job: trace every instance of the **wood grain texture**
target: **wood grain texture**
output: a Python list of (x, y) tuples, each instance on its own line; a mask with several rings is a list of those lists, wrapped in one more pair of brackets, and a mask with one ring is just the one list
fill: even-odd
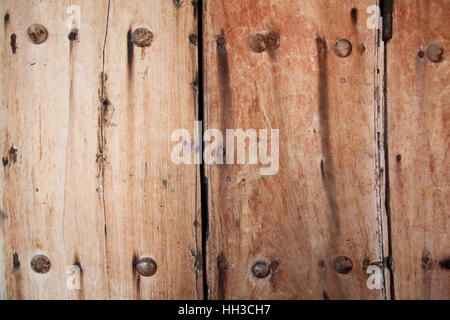
[[(394, 24), (394, 36), (388, 44), (387, 67), (387, 92), (388, 126), (393, 255), (395, 266), (395, 290), (397, 299), (450, 299), (449, 269), (444, 265), (450, 259), (449, 222), (449, 146), (450, 69), (449, 51), (450, 47), (450, 35), (448, 24), (450, 17), (450, 1), (395, 1)], [(445, 48), (443, 61), (436, 63), (429, 61), (426, 51), (431, 44), (438, 44)]]
[[(197, 193), (199, 180), (198, 165), (174, 165), (170, 158), (172, 145), (171, 138), (172, 131), (181, 128), (192, 130), (197, 114), (195, 81), (197, 72), (197, 48), (189, 42), (189, 35), (198, 31), (194, 6), (186, 0), (179, 9), (172, 1), (156, 1), (140, 0), (136, 1), (112, 0), (110, 11), (110, 19), (105, 56), (105, 98), (109, 101), (104, 117), (104, 183), (108, 262), (109, 294), (112, 299), (196, 299), (202, 297), (201, 248), (201, 224)], [(149, 256), (157, 262), (158, 268), (156, 275), (149, 278), (140, 277), (133, 269), (133, 261), (142, 256)], [(128, 43), (129, 34), (138, 27), (145, 27), (153, 33), (154, 38), (150, 47), (140, 48)]]
[[(376, 191), (379, 181), (375, 125), (377, 104), (375, 96), (377, 61), (376, 31), (367, 27), (367, 6), (375, 5), (377, 1), (206, 1), (204, 7), (204, 38), (206, 110), (205, 116), (208, 128), (280, 129), (280, 171), (274, 176), (259, 176), (259, 165), (213, 165), (206, 170), (209, 182), (210, 235), (207, 246), (209, 295), (213, 299), (381, 299), (385, 297), (384, 290), (370, 290), (365, 286), (368, 276), (363, 265), (364, 258), (373, 263), (383, 261), (381, 215)], [(273, 52), (255, 53), (248, 48), (247, 39), (251, 34), (272, 31), (281, 34), (280, 48)], [(272, 272), (266, 279), (257, 279), (251, 275), (251, 265), (260, 258), (272, 263)], [(353, 51), (348, 58), (337, 57), (332, 50), (333, 41), (346, 37), (353, 45)], [(347, 274), (338, 274), (333, 268), (333, 259), (339, 256), (348, 256), (353, 262), (353, 270)]]
[[(2, 247), (1, 264), (3, 298), (14, 299), (62, 299), (101, 298), (106, 297), (106, 263), (104, 237), (104, 218), (99, 190), (100, 180), (96, 161), (99, 94), (99, 75), (102, 69), (102, 51), (107, 15), (107, 1), (6, 1), (0, 1), (0, 11), (4, 20), (2, 29), (0, 87), (1, 85), (0, 130), (1, 152), (3, 167), (0, 175), (1, 221), (0, 243)], [(79, 5), (84, 22), (79, 32), (79, 41), (72, 42), (67, 38), (70, 31), (66, 25), (68, 15), (67, 8), (71, 5)], [(28, 37), (27, 30), (30, 24), (41, 23), (48, 29), (49, 35), (47, 41), (39, 45), (33, 44)], [(31, 258), (38, 253), (43, 253), (50, 258), (52, 265), (49, 273), (42, 275), (35, 273), (30, 266)], [(66, 283), (68, 277), (67, 268), (78, 263), (82, 268), (81, 290), (69, 290)], [(16, 36), (16, 51), (12, 51), (11, 34)]]

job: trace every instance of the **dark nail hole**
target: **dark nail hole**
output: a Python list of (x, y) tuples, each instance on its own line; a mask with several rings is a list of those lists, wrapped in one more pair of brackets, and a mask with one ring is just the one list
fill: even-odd
[(323, 268), (325, 267), (325, 262), (323, 260), (319, 260), (318, 265), (318, 267), (322, 269)]
[(420, 58), (424, 58), (424, 54), (425, 55), (423, 51), (419, 51), (418, 53), (418, 57)]
[(17, 45), (16, 44), (17, 38), (16, 34), (12, 33), (14, 34), (11, 34), (10, 39), (10, 43), (13, 55), (14, 54), (16, 54)]
[(402, 158), (400, 154), (399, 153), (396, 157), (397, 162), (400, 162)]
[(267, 45), (269, 49), (274, 50), (278, 49), (280, 46), (280, 36), (278, 33), (274, 32), (269, 32), (266, 37)]
[(189, 39), (190, 43), (196, 45), (197, 47), (198, 43), (198, 36), (194, 34), (191, 34), (189, 37)]
[(278, 269), (280, 265), (281, 264), (277, 261), (272, 261), (270, 264), (270, 269), (272, 272), (276, 272)]
[(450, 258), (442, 260), (439, 263), (441, 267), (446, 269), (450, 269)]
[(4, 21), (7, 22), (9, 22), (10, 18), (10, 15), (8, 14), (7, 13), (4, 17)]
[(14, 148), (14, 146), (12, 145), (9, 151), (9, 159), (11, 164), (13, 164), (17, 162), (17, 152), (18, 150)]
[(17, 252), (16, 251), (13, 255), (13, 268), (16, 272), (17, 271), (20, 269), (20, 265), (19, 256)]
[(3, 166), (6, 167), (8, 166), (9, 162), (8, 158), (7, 157), (3, 157), (2, 160)]
[(78, 40), (78, 30), (76, 29), (74, 29), (69, 33), (68, 38), (70, 41), (74, 41)]
[(357, 16), (358, 10), (356, 8), (352, 8), (351, 11), (351, 18), (354, 23), (358, 22), (357, 21)]
[(369, 259), (364, 259), (363, 262), (363, 266), (366, 267), (367, 267), (371, 264)]

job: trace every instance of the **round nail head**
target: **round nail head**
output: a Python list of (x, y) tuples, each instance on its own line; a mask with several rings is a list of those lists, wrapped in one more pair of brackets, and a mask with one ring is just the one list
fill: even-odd
[(48, 37), (48, 32), (46, 28), (43, 25), (39, 24), (33, 24), (28, 28), (27, 32), (30, 39), (34, 44), (40, 44), (46, 41)]
[(347, 274), (352, 271), (353, 265), (352, 260), (347, 257), (343, 256), (338, 256), (340, 257), (335, 258), (333, 264), (334, 268), (338, 273), (343, 274)]
[(256, 53), (260, 53), (266, 51), (267, 47), (266, 38), (264, 35), (257, 33), (256, 34), (252, 34), (248, 39), (247, 41), (248, 45), (252, 51)]
[(335, 41), (333, 45), (333, 50), (335, 54), (339, 57), (345, 58), (346, 57), (352, 52), (352, 45), (348, 40), (344, 39), (339, 39)]
[(132, 36), (132, 41), (136, 46), (141, 47), (150, 47), (153, 40), (153, 34), (152, 32), (145, 28), (138, 28), (133, 31)]
[(427, 56), (431, 62), (437, 62), (435, 63), (442, 61), (444, 52), (444, 48), (442, 46), (435, 44), (433, 44), (429, 46), (426, 52)]
[(256, 278), (261, 278), (259, 279), (266, 278), (270, 273), (270, 266), (267, 262), (263, 261), (258, 261), (254, 263), (251, 269), (253, 274)]
[(152, 258), (148, 257), (142, 257), (137, 260), (135, 266), (136, 270), (141, 276), (146, 277), (150, 277), (154, 275), (156, 273), (157, 269), (157, 265), (155, 261)]
[(37, 273), (42, 274), (44, 274), (49, 272), (51, 267), (51, 263), (50, 259), (47, 256), (39, 254), (41, 255), (36, 255), (32, 258), (31, 262), (31, 266), (33, 270)]

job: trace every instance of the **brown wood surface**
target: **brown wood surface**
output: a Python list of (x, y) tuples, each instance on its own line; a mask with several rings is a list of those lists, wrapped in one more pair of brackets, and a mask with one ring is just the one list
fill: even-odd
[[(185, 128), (192, 130), (197, 114), (197, 47), (189, 42), (189, 35), (196, 33), (197, 25), (194, 6), (188, 3), (178, 8), (170, 1), (81, 1), (0, 1), (2, 17), (9, 15), (9, 20), (4, 22), (1, 46), (1, 92), (2, 98), (0, 128), (3, 169), (0, 180), (1, 220), (0, 298), (15, 299), (137, 299), (164, 298), (197, 299), (202, 297), (201, 246), (201, 232), (198, 166), (176, 166), (170, 162), (171, 133), (174, 129)], [(154, 34), (153, 46), (143, 49), (128, 44), (128, 32), (142, 26), (149, 28)], [(81, 10), (81, 23), (77, 41), (68, 40), (67, 7), (77, 4)], [(141, 278), (133, 268), (134, 260), (142, 256), (150, 256), (157, 262), (158, 270), (152, 278)], [(32, 44), (27, 35), (28, 25), (42, 23), (50, 31), (47, 41), (40, 45)], [(48, 274), (37, 274), (31, 269), (30, 262), (35, 253), (42, 253), (50, 258), (52, 266)], [(69, 276), (67, 268), (74, 265), (81, 267), (81, 290), (69, 290), (66, 285)], [(11, 33), (16, 33), (16, 53), (12, 53)]]
[[(106, 267), (104, 235), (104, 217), (99, 189), (100, 183), (96, 158), (100, 73), (102, 69), (102, 52), (107, 13), (106, 1), (11, 1), (0, 1), (2, 19), (7, 13), (10, 19), (2, 24), (0, 74), (1, 91), (0, 126), (1, 156), (4, 160), (0, 180), (1, 216), (1, 271), (4, 287), (0, 289), (4, 298), (13, 299), (33, 299), (102, 298), (106, 296)], [(69, 30), (66, 25), (68, 5), (80, 5), (83, 22), (78, 41), (71, 43), (68, 38)], [(49, 33), (47, 41), (40, 45), (32, 44), (27, 35), (28, 26), (37, 23), (44, 24)], [(49, 273), (41, 275), (31, 270), (30, 261), (37, 252), (49, 256), (52, 265)], [(73, 291), (67, 288), (67, 268), (77, 263), (82, 267), (81, 290)], [(16, 53), (12, 54), (11, 34), (16, 34)]]
[[(210, 235), (207, 246), (209, 296), (213, 299), (235, 299), (240, 298), (263, 299), (299, 298), (304, 299), (382, 299), (386, 294), (381, 290), (370, 290), (366, 287), (367, 275), (362, 261), (367, 259), (374, 264), (383, 260), (381, 214), (376, 190), (379, 185), (376, 136), (376, 109), (377, 31), (367, 28), (367, 6), (375, 5), (377, 1), (206, 1), (204, 7), (204, 38), (206, 110), (205, 116), (208, 128), (280, 129), (280, 169), (277, 175), (260, 177), (258, 165), (214, 165), (208, 168), (209, 188)], [(255, 54), (248, 48), (247, 39), (253, 33), (277, 32), (282, 36), (279, 50)], [(262, 259), (272, 263), (273, 270), (266, 279), (257, 279), (251, 275), (251, 264)], [(332, 43), (342, 37), (353, 43), (353, 52), (345, 59), (333, 54)], [(331, 263), (338, 256), (345, 256), (353, 260), (353, 270), (347, 274), (338, 274)]]
[[(450, 96), (449, 33), (450, 3), (443, 0), (395, 1), (393, 37), (386, 45), (379, 40), (379, 30), (369, 27), (377, 0), (203, 0), (203, 67), (204, 115), (199, 115), (198, 49), (195, 39), (199, 12), (195, 1), (143, 0), (0, 0), (1, 34), (0, 57), (0, 299), (204, 299), (204, 284), (209, 299), (391, 299), (391, 289), (397, 299), (450, 299), (448, 219), (449, 206), (448, 115)], [(201, 190), (201, 165), (175, 165), (171, 160), (173, 130), (186, 128), (194, 138), (194, 122), (203, 116), (205, 129), (267, 129), (279, 129), (279, 173), (261, 177), (259, 164), (204, 165), (207, 187)], [(255, 33), (280, 35), (280, 47), (259, 53), (252, 52), (246, 40)], [(136, 260), (147, 255), (157, 262), (157, 272), (151, 277), (141, 277), (134, 268)], [(142, 49), (129, 41), (133, 31), (141, 26), (154, 33), (151, 45)], [(49, 38), (42, 44), (33, 44), (27, 34), (28, 26), (38, 23), (48, 28)], [(381, 289), (368, 289), (368, 264), (381, 266), (384, 276)], [(51, 270), (44, 275), (34, 272), (30, 261), (38, 253), (51, 259)], [(81, 8), (76, 40), (69, 40), (69, 6)], [(336, 39), (347, 39), (354, 46), (349, 57), (337, 57), (332, 48)], [(332, 262), (338, 257), (348, 257), (354, 265), (348, 274), (338, 274)], [(259, 260), (271, 266), (267, 278), (255, 278), (250, 268)], [(441, 62), (431, 62), (426, 49), (434, 43), (445, 49)], [(76, 290), (67, 286), (73, 266), (80, 269), (80, 288)], [(389, 255), (393, 258), (392, 270), (386, 268)], [(202, 253), (202, 230), (206, 246)], [(381, 84), (386, 74), (386, 92)]]
[[(173, 130), (184, 127), (193, 133), (193, 127), (197, 114), (195, 80), (197, 72), (197, 47), (190, 43), (189, 36), (197, 31), (195, 8), (188, 2), (178, 9), (171, 1), (125, 0), (112, 0), (110, 11), (110, 20), (105, 55), (105, 95), (108, 105), (104, 115), (103, 135), (104, 139), (104, 183), (109, 289), (109, 296), (113, 299), (196, 299), (202, 297), (201, 252), (201, 224), (197, 193), (199, 178), (197, 165), (174, 165), (170, 157), (173, 144), (170, 139)], [(152, 46), (145, 48), (128, 46), (127, 35), (137, 27), (147, 27), (154, 35)], [(158, 266), (158, 272), (151, 278), (139, 277), (133, 270), (133, 261), (141, 256), (149, 256), (155, 260)]]
[[(387, 68), (387, 94), (391, 205), (393, 254), (395, 269), (394, 276), (396, 299), (450, 299), (450, 281), (448, 262), (450, 258), (449, 221), (449, 147), (450, 68), (449, 52), (450, 48), (450, 31), (447, 24), (450, 19), (450, 2), (437, 0), (417, 1), (395, 1), (393, 39), (388, 43)], [(445, 49), (443, 60), (437, 64), (429, 60), (426, 53), (427, 48), (433, 44), (438, 44)]]

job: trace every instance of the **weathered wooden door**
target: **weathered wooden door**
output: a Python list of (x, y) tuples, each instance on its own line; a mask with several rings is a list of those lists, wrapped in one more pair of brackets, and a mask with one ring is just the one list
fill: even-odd
[[(0, 0), (0, 12), (3, 16), (0, 67), (0, 147), (3, 170), (0, 175), (0, 299), (449, 299), (449, 206), (448, 118), (450, 74), (448, 55), (450, 2), (442, 0), (406, 1), (389, 1), (367, 0), (215, 0), (193, 1), (141, 0)], [(173, 161), (174, 147), (181, 145), (181, 153), (198, 160), (202, 150), (197, 140), (205, 133), (203, 151), (215, 160), (180, 164)], [(239, 140), (230, 135), (230, 129), (244, 133), (247, 150), (257, 150), (257, 164), (252, 164), (249, 153), (237, 164)], [(270, 162), (262, 161), (261, 149), (267, 141)], [(184, 130), (183, 140), (172, 139), (178, 129)], [(387, 22), (392, 13), (392, 33)]]

